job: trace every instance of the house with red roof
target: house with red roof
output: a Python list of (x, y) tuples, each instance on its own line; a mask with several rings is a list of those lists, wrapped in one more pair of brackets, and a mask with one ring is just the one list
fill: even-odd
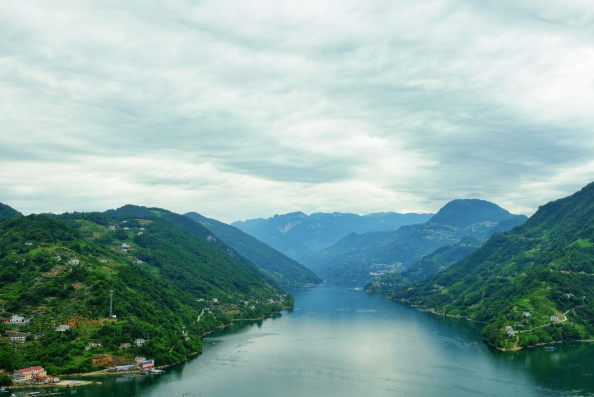
[(33, 380), (37, 381), (42, 380), (44, 380), (47, 375), (47, 374), (44, 368), (40, 366), (35, 366), (27, 368), (24, 369), (20, 369), (19, 372), (22, 373), (25, 378), (26, 382)]

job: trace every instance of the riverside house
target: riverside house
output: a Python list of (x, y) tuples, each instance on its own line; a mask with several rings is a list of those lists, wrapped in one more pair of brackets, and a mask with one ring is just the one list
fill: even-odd
[(26, 381), (28, 382), (34, 380), (44, 380), (47, 374), (44, 368), (40, 366), (34, 366), (28, 368), (20, 369), (19, 372), (24, 376)]

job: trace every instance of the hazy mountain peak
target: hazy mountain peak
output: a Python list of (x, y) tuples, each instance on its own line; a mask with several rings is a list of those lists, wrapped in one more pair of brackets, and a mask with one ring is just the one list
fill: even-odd
[(510, 212), (491, 202), (477, 199), (457, 199), (449, 202), (434, 215), (427, 223), (433, 223), (458, 227), (466, 227), (475, 224), (486, 222), (491, 222), (498, 223), (503, 220), (514, 216)]
[(24, 215), (23, 214), (9, 206), (4, 204), (0, 203), (0, 219), (12, 218), (17, 217), (21, 217)]

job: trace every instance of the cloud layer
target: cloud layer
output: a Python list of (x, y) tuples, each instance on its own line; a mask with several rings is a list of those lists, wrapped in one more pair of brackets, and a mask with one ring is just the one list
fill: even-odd
[(434, 212), (452, 198), (480, 198), (492, 201), (516, 213), (531, 214), (540, 204), (570, 194), (594, 179), (594, 89), (594, 5), (585, 1), (480, 1), (220, 1), (81, 1), (4, 1), (0, 3), (0, 200), (24, 212), (102, 210), (130, 203), (163, 207), (179, 212), (196, 211), (226, 222), (293, 211), (397, 212)]

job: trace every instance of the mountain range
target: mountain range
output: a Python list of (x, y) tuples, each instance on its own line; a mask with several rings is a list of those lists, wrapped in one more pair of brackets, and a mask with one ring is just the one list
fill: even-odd
[(323, 278), (338, 280), (352, 280), (369, 281), (382, 274), (402, 271), (408, 268), (423, 257), (444, 246), (455, 244), (465, 237), (471, 237), (479, 241), (485, 241), (494, 233), (508, 230), (525, 222), (527, 217), (523, 215), (515, 215), (491, 202), (473, 199), (458, 199), (448, 203), (425, 223), (402, 226), (398, 230), (377, 232), (369, 232), (361, 234), (352, 233), (344, 237), (331, 247), (299, 257), (299, 261)]
[(392, 212), (371, 214), (362, 216), (350, 213), (315, 213), (308, 216), (301, 212), (294, 212), (265, 219), (261, 218), (235, 222), (231, 225), (256, 238), (292, 258), (298, 259), (311, 253), (331, 246), (350, 233), (360, 233), (395, 230), (404, 225), (426, 222), (434, 214), (401, 214)]
[(487, 322), (482, 335), (492, 345), (502, 349), (513, 349), (564, 340), (590, 340), (594, 338), (594, 182), (573, 195), (543, 205), (526, 223), (507, 232), (494, 235), (478, 249), (459, 262), (432, 276), (393, 293), (390, 298), (408, 302), (446, 315), (466, 317), (472, 320)]
[(299, 284), (318, 283), (323, 281), (309, 269), (266, 244), (233, 226), (221, 222), (213, 219), (207, 218), (195, 212), (185, 213), (185, 216), (205, 227), (215, 236), (258, 266), (264, 272), (280, 284)]

